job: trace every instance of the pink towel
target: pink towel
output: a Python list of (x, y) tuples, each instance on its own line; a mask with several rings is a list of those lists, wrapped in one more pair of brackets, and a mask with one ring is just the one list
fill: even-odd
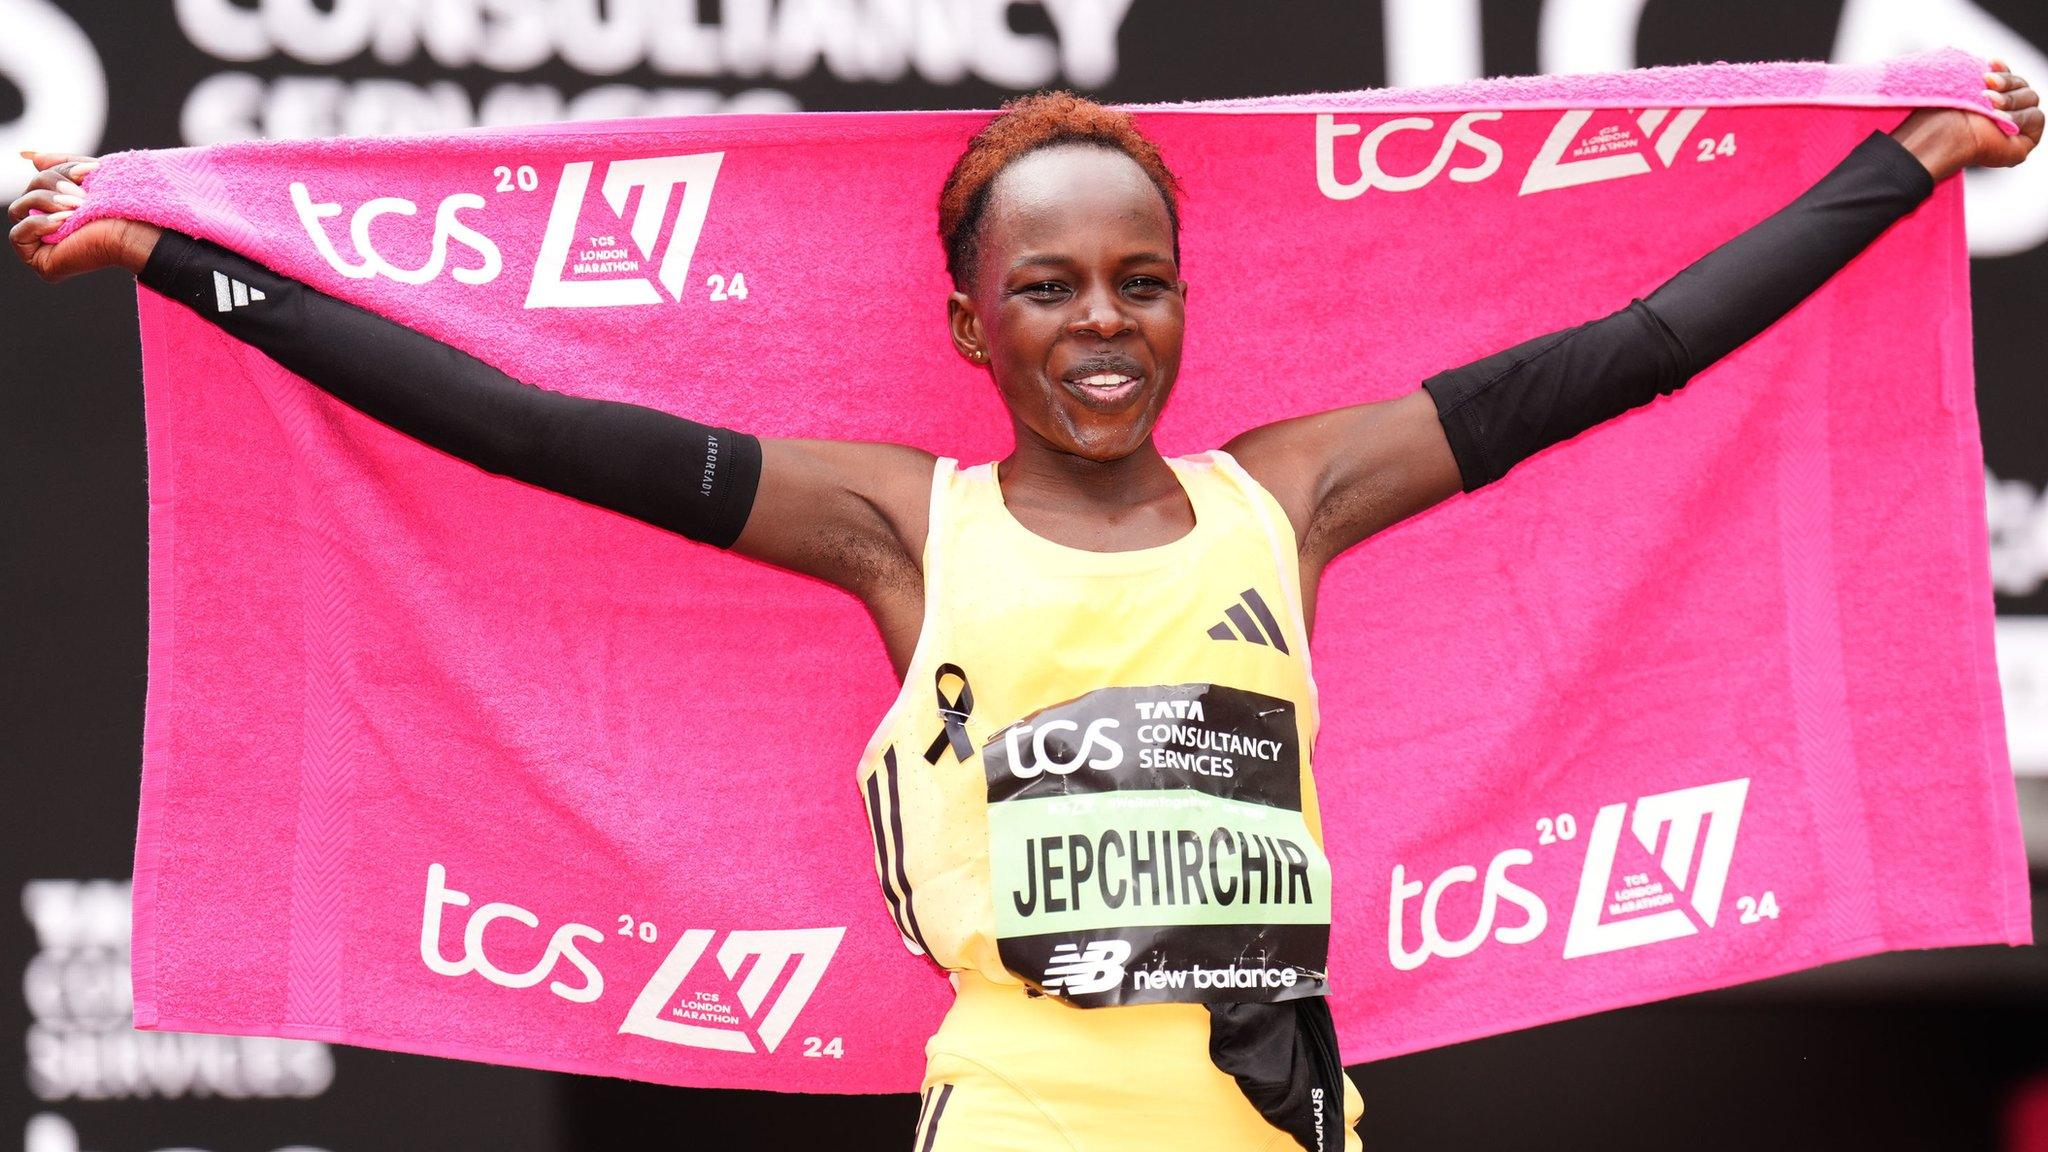
[[(173, 304), (142, 294), (152, 535), (150, 661), (133, 946), (138, 1027), (280, 1035), (683, 1084), (832, 1092), (913, 1090), (949, 988), (896, 938), (852, 771), (895, 683), (861, 608), (836, 591), (474, 469), (361, 417)], [(1345, 1056), (1356, 1062), (1896, 948), (2028, 941), (2027, 888), (1996, 685), (1960, 182), (1950, 181), (1806, 305), (1684, 389), (1371, 541), (1330, 570), (1314, 652), (1327, 720), (1316, 757), (1337, 896), (1331, 979)], [(934, 206), (941, 178), (986, 112), (721, 117), (118, 154), (90, 177), (91, 215), (128, 213), (210, 237), (550, 388), (649, 404), (761, 434), (901, 440), (975, 462), (1007, 451), (1007, 421), (987, 381), (949, 350)], [(1986, 110), (1978, 60), (1952, 50), (1869, 67), (1726, 65), (1138, 110), (1185, 185), (1184, 271), (1192, 286), (1185, 368), (1159, 438), (1169, 454), (1201, 450), (1256, 422), (1406, 393), (1430, 373), (1613, 310), (1804, 190), (1865, 135), (1919, 104)], [(219, 308), (264, 304), (223, 281)]]

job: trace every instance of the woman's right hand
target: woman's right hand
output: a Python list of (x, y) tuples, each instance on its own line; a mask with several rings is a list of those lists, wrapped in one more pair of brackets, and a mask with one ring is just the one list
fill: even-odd
[(139, 273), (162, 231), (154, 225), (126, 219), (102, 219), (91, 222), (58, 243), (47, 243), (45, 237), (61, 228), (75, 210), (84, 205), (86, 194), (78, 182), (99, 163), (94, 157), (54, 153), (23, 152), (39, 171), (22, 194), (9, 207), (10, 239), (16, 255), (43, 279), (52, 282), (101, 268), (117, 266)]

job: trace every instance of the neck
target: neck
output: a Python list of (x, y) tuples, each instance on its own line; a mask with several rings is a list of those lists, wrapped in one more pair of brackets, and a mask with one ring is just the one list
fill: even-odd
[(1112, 514), (1180, 494), (1180, 485), (1149, 435), (1133, 452), (1110, 460), (1095, 460), (1058, 449), (1026, 428), (1018, 427), (1013, 451), (1000, 462), (999, 477), (1006, 496), (1013, 504), (1093, 507)]

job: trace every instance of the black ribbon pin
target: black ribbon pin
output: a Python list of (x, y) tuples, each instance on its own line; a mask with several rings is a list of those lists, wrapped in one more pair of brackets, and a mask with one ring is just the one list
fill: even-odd
[[(924, 754), (928, 763), (937, 764), (949, 743), (957, 760), (964, 764), (975, 752), (965, 726), (973, 707), (971, 687), (963, 670), (955, 664), (947, 663), (937, 667), (934, 680), (939, 714), (945, 724)], [(960, 686), (957, 696), (949, 699), (944, 684), (945, 678), (950, 675), (958, 679)]]

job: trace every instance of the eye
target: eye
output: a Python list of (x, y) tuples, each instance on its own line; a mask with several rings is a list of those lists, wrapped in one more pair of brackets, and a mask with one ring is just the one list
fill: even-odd
[(1134, 278), (1126, 283), (1126, 289), (1137, 294), (1147, 296), (1156, 295), (1166, 290), (1168, 286), (1163, 280), (1150, 276), (1142, 276)]
[(1065, 285), (1056, 281), (1043, 281), (1023, 286), (1017, 289), (1017, 293), (1033, 299), (1042, 301), (1055, 299), (1067, 290)]

